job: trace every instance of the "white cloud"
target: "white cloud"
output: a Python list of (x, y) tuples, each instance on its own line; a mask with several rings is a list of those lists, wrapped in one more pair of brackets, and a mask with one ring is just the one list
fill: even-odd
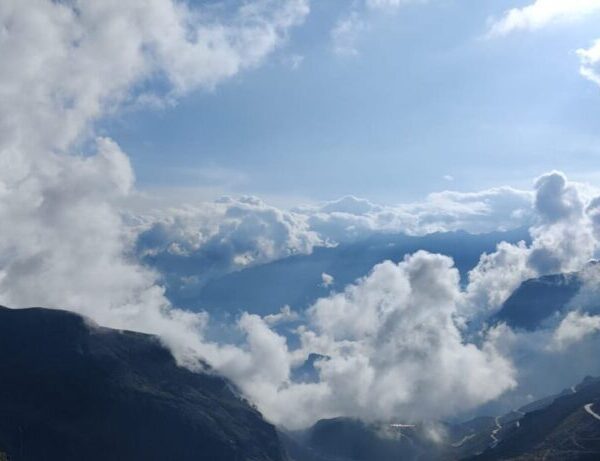
[(584, 339), (585, 337), (595, 333), (600, 332), (600, 316), (592, 316), (575, 311), (568, 314), (562, 321), (556, 330), (553, 337), (554, 345), (560, 349), (565, 348)]
[(560, 22), (573, 22), (593, 13), (600, 11), (600, 0), (536, 0), (529, 5), (519, 8), (514, 8), (506, 11), (501, 19), (494, 22), (489, 30), (490, 35), (504, 35), (517, 30), (529, 30), (538, 29), (548, 25)]
[(585, 210), (584, 204), (576, 186), (568, 183), (566, 178), (561, 172), (553, 172), (542, 176), (536, 181), (535, 186), (537, 191), (535, 204), (540, 223), (530, 230), (533, 238), (532, 251), (528, 263), (540, 274), (556, 272), (568, 272), (580, 269), (593, 257), (596, 246), (592, 224)]
[(322, 273), (321, 276), (322, 282), (322, 286), (325, 287), (330, 287), (334, 282), (334, 277), (331, 275), (326, 273)]
[(532, 193), (507, 187), (502, 187), (472, 193), (448, 191), (430, 194), (424, 201), (392, 206), (380, 206), (363, 199), (348, 197), (316, 207), (303, 207), (295, 209), (297, 213), (306, 215), (311, 229), (318, 233), (324, 239), (336, 242), (342, 242), (362, 238), (375, 232), (403, 232), (408, 234), (419, 235), (440, 231), (464, 230), (476, 233), (506, 230), (529, 225), (532, 217)]
[(287, 304), (286, 306), (282, 307), (279, 312), (275, 314), (271, 314), (267, 315), (263, 318), (266, 323), (271, 326), (294, 321), (299, 320), (300, 318), (299, 314), (291, 309)]
[(454, 320), (460, 298), (459, 276), (448, 257), (419, 252), (397, 264), (386, 262), (376, 266), (368, 276), (339, 293), (317, 301), (309, 311), (312, 329), (301, 332), (305, 350), (329, 357), (317, 364), (321, 384), (326, 383), (332, 393), (329, 399), (320, 404), (327, 413), (368, 418), (391, 418), (400, 415), (406, 419), (438, 418), (474, 407), (497, 396), (514, 385), (511, 365), (486, 344), (480, 347), (467, 343)]
[(168, 210), (148, 216), (139, 217), (143, 222), (137, 242), (138, 254), (160, 267), (162, 261), (180, 262), (169, 267), (181, 267), (180, 277), (193, 277), (188, 282), (198, 287), (212, 277), (296, 254), (309, 254), (316, 245), (325, 245), (321, 238), (309, 228), (306, 217), (267, 205), (256, 197), (244, 197), (237, 199), (225, 197), (214, 202)]
[(600, 340), (598, 335), (567, 334), (566, 342), (562, 344), (556, 341), (561, 321), (560, 317), (555, 326), (533, 331), (514, 331), (503, 323), (488, 331), (487, 338), (503, 356), (509, 358), (516, 371), (517, 386), (504, 394), (493, 404), (486, 409), (485, 413), (504, 413), (522, 405), (549, 395), (556, 394), (578, 382), (588, 375), (597, 375), (600, 371), (597, 356)]
[(151, 265), (181, 279), (174, 282), (190, 294), (210, 278), (296, 254), (310, 254), (315, 247), (357, 240), (378, 233), (401, 232), (419, 235), (432, 232), (462, 229), (473, 232), (481, 232), (512, 229), (530, 224), (532, 219), (532, 193), (504, 187), (475, 193), (443, 192), (430, 195), (424, 202), (393, 206), (376, 205), (367, 200), (349, 196), (317, 206), (304, 206), (288, 211), (271, 206), (254, 197), (231, 198), (130, 216), (138, 233), (137, 252)]
[(589, 48), (576, 50), (581, 62), (580, 69), (580, 74), (584, 77), (600, 86), (600, 39), (594, 42)]
[(488, 255), (482, 255), (480, 262), (470, 273), (465, 306), (466, 311), (483, 313), (499, 308), (504, 300), (526, 279), (551, 273), (579, 271), (594, 255), (598, 245), (594, 235), (594, 228), (576, 184), (569, 183), (563, 173), (554, 171), (539, 177), (535, 183), (535, 220), (530, 232), (532, 239), (532, 245), (500, 243), (496, 252)]
[(361, 16), (357, 11), (353, 10), (346, 16), (339, 19), (336, 23), (330, 34), (332, 43), (332, 49), (336, 54), (346, 56), (358, 55), (357, 43), (359, 36), (367, 27), (367, 25)]
[[(496, 397), (515, 385), (514, 372), (509, 362), (497, 353), (493, 345), (484, 340), (479, 347), (463, 338), (455, 319), (460, 295), (459, 278), (451, 260), (443, 256), (420, 252), (397, 264), (386, 262), (375, 267), (372, 273), (339, 293), (320, 299), (308, 310), (309, 322), (298, 329), (302, 346), (291, 351), (284, 339), (267, 327), (267, 323), (258, 317), (244, 314), (238, 324), (248, 337), (246, 343), (238, 347), (203, 344), (199, 350), (218, 371), (234, 379), (246, 395), (253, 400), (270, 420), (291, 428), (304, 427), (321, 418), (344, 415), (374, 420), (397, 418), (399, 414), (406, 420), (437, 419), (473, 408)], [(302, 364), (312, 352), (326, 357), (315, 362), (318, 378), (317, 382), (294, 382), (291, 378), (291, 369)]]
[(502, 304), (523, 281), (536, 276), (536, 272), (528, 266), (528, 261), (530, 250), (523, 241), (515, 245), (503, 242), (498, 245), (494, 253), (482, 255), (477, 266), (469, 272), (469, 282), (466, 290), (465, 301), (461, 313), (469, 316), (486, 318), (490, 312), (499, 309)]

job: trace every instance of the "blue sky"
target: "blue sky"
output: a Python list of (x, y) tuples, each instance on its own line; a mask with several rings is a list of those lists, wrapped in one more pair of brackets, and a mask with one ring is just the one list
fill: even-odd
[[(166, 108), (143, 107), (104, 121), (102, 128), (131, 156), (140, 189), (171, 188), (212, 188), (219, 193), (246, 194), (280, 198), (293, 197), (320, 200), (351, 194), (390, 204), (418, 198), (434, 190), (475, 190), (503, 184), (529, 188), (533, 177), (552, 169), (562, 169), (573, 179), (594, 180), (598, 171), (600, 102), (600, 88), (579, 75), (577, 49), (589, 47), (597, 36), (599, 15), (589, 15), (575, 24), (555, 24), (536, 30), (518, 30), (505, 36), (486, 38), (491, 18), (499, 18), (509, 8), (524, 6), (531, 2), (442, 0), (409, 4), (399, 8), (369, 9), (357, 2), (330, 0), (311, 3), (311, 11), (303, 24), (291, 30), (285, 43), (258, 67), (241, 73), (210, 91), (198, 90)], [(354, 35), (354, 53), (335, 53), (331, 29), (351, 14), (361, 25)], [(302, 59), (294, 69), (293, 61)]]

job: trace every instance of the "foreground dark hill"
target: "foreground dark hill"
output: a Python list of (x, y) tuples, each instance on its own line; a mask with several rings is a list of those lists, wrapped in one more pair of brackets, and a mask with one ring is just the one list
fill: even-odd
[(89, 326), (83, 318), (69, 312), (36, 308), (15, 310), (0, 307), (0, 453), (5, 452), (11, 461), (128, 460), (146, 460), (276, 461), (285, 459), (274, 427), (264, 421), (259, 413), (239, 397), (225, 379), (204, 373), (195, 373), (177, 366), (170, 353), (152, 336)]

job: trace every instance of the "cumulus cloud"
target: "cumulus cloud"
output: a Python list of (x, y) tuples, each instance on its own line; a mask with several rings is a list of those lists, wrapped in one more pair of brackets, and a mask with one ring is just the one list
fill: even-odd
[(129, 216), (133, 233), (137, 233), (136, 253), (143, 261), (160, 272), (169, 287), (186, 299), (192, 299), (209, 279), (231, 272), (297, 254), (310, 254), (315, 247), (356, 241), (378, 233), (402, 233), (418, 235), (439, 231), (466, 230), (475, 233), (511, 229), (528, 225), (532, 222), (533, 213), (531, 192), (502, 187), (474, 193), (448, 191), (432, 194), (423, 202), (390, 206), (377, 205), (367, 200), (350, 196), (318, 205), (299, 207), (289, 210), (273, 207), (254, 197), (225, 198), (212, 202), (199, 203)]
[(137, 241), (137, 251), (142, 259), (165, 274), (169, 273), (178, 280), (172, 282), (180, 284), (183, 289), (188, 285), (196, 290), (212, 277), (296, 254), (306, 254), (311, 252), (313, 247), (324, 243), (317, 233), (311, 230), (304, 216), (273, 207), (254, 197), (244, 197), (237, 199), (225, 197), (214, 202), (165, 211), (154, 215), (140, 217), (143, 223)]
[(528, 30), (537, 29), (552, 24), (560, 22), (570, 22), (578, 20), (588, 15), (600, 11), (600, 1), (596, 0), (536, 0), (532, 3), (520, 8), (514, 8), (505, 12), (502, 18), (494, 22), (490, 29), (490, 35), (504, 35), (517, 30)]
[(551, 348), (562, 350), (570, 347), (587, 339), (592, 335), (600, 330), (600, 266), (597, 261), (592, 261), (586, 265), (583, 269), (578, 272), (578, 278), (581, 282), (581, 287), (578, 292), (569, 303), (566, 315), (563, 315), (553, 334)]
[(584, 210), (584, 204), (576, 187), (568, 183), (566, 177), (561, 172), (552, 172), (541, 177), (535, 182), (536, 194), (535, 205), (539, 223), (531, 229), (533, 241), (529, 264), (540, 274), (556, 272), (569, 272), (580, 269), (593, 257), (596, 247), (592, 224), (589, 217)]
[(424, 201), (390, 206), (377, 205), (365, 200), (349, 196), (320, 206), (296, 208), (295, 212), (306, 215), (311, 229), (319, 233), (323, 239), (328, 239), (334, 242), (344, 242), (363, 238), (375, 232), (402, 232), (413, 235), (421, 235), (429, 233), (443, 231), (464, 230), (475, 233), (489, 232), (499, 230), (507, 230), (530, 225), (533, 214), (531, 192), (518, 190), (510, 187), (502, 187), (472, 193), (466, 192), (447, 191), (430, 194)]
[(594, 42), (589, 48), (576, 50), (580, 60), (580, 74), (584, 77), (600, 86), (600, 39)]
[(581, 195), (576, 185), (568, 182), (564, 174), (554, 171), (539, 177), (535, 183), (535, 198), (534, 202), (535, 216), (534, 224), (530, 229), (532, 243), (528, 246), (522, 242), (516, 245), (504, 243), (499, 244), (496, 253), (482, 255), (480, 262), (470, 273), (465, 306), (466, 311), (483, 313), (498, 309), (504, 301), (524, 280), (546, 274), (581, 270), (597, 251), (598, 243), (594, 236), (594, 225), (587, 211)]
[[(247, 316), (242, 317), (242, 326), (250, 337), (244, 353), (259, 349), (261, 360), (254, 362), (248, 357), (242, 361), (245, 366), (253, 366), (250, 380), (244, 372), (240, 385), (272, 421), (293, 428), (304, 427), (320, 418), (344, 415), (369, 419), (387, 419), (400, 416), (406, 420), (436, 419), (467, 410), (495, 398), (515, 385), (513, 367), (486, 340), (478, 346), (465, 340), (455, 320), (460, 295), (459, 274), (448, 257), (420, 252), (399, 263), (386, 262), (376, 266), (370, 274), (342, 291), (319, 300), (308, 310), (308, 322), (298, 329), (302, 346), (292, 351), (255, 317), (249, 324)], [(315, 363), (318, 378), (316, 382), (292, 382), (290, 369), (303, 363), (311, 353), (320, 357)], [(226, 371), (231, 362), (217, 368), (234, 376), (236, 372)], [(274, 358), (265, 359), (266, 354), (274, 354), (279, 360), (274, 364)], [(269, 352), (262, 350), (265, 345), (274, 349)], [(252, 378), (268, 376), (269, 380)], [(262, 372), (256, 371), (265, 367), (270, 368)]]
[(469, 282), (466, 289), (465, 300), (463, 307), (463, 312), (467, 317), (478, 316), (485, 318), (492, 312), (500, 308), (502, 304), (523, 281), (536, 276), (536, 272), (528, 266), (528, 261), (530, 250), (523, 241), (515, 245), (503, 242), (497, 246), (496, 251), (490, 254), (483, 254), (477, 266), (469, 272), (468, 277)]
[(553, 339), (557, 348), (564, 348), (583, 339), (587, 336), (600, 331), (600, 316), (593, 316), (575, 311), (574, 311), (567, 314), (555, 331)]
[[(596, 358), (600, 342), (597, 334), (600, 305), (597, 300), (600, 281), (598, 264), (590, 260), (598, 253), (596, 209), (599, 198), (591, 198), (585, 187), (568, 181), (564, 174), (555, 171), (543, 175), (535, 181), (534, 222), (530, 229), (532, 240), (530, 246), (522, 242), (516, 244), (500, 243), (495, 253), (482, 255), (480, 262), (469, 274), (469, 281), (462, 294), (458, 316), (464, 319), (465, 331), (485, 333), (487, 339), (502, 356), (509, 359), (515, 370), (516, 387), (503, 395), (496, 403), (496, 411), (503, 411), (521, 405), (529, 399), (555, 393), (590, 374), (600, 373)], [(496, 325), (487, 331), (484, 323), (502, 304), (511, 293), (526, 279), (557, 272), (576, 272), (583, 286), (564, 310), (554, 314), (543, 327), (535, 331), (514, 331), (505, 324)]]

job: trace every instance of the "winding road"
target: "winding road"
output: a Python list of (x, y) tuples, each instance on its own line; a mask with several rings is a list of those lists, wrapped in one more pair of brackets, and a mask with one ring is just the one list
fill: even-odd
[(491, 432), (490, 437), (493, 439), (492, 448), (496, 446), (499, 442), (499, 440), (496, 435), (498, 434), (498, 433), (502, 428), (502, 427), (499, 421), (501, 417), (496, 417), (495, 420), (496, 428)]
[(598, 414), (592, 409), (593, 403), (589, 403), (584, 406), (585, 411), (591, 416), (597, 420), (599, 420), (600, 422), (600, 415)]
[(465, 444), (464, 443), (473, 438), (478, 434), (469, 434), (464, 437), (459, 441), (452, 444), (452, 446), (456, 448), (460, 447)]

